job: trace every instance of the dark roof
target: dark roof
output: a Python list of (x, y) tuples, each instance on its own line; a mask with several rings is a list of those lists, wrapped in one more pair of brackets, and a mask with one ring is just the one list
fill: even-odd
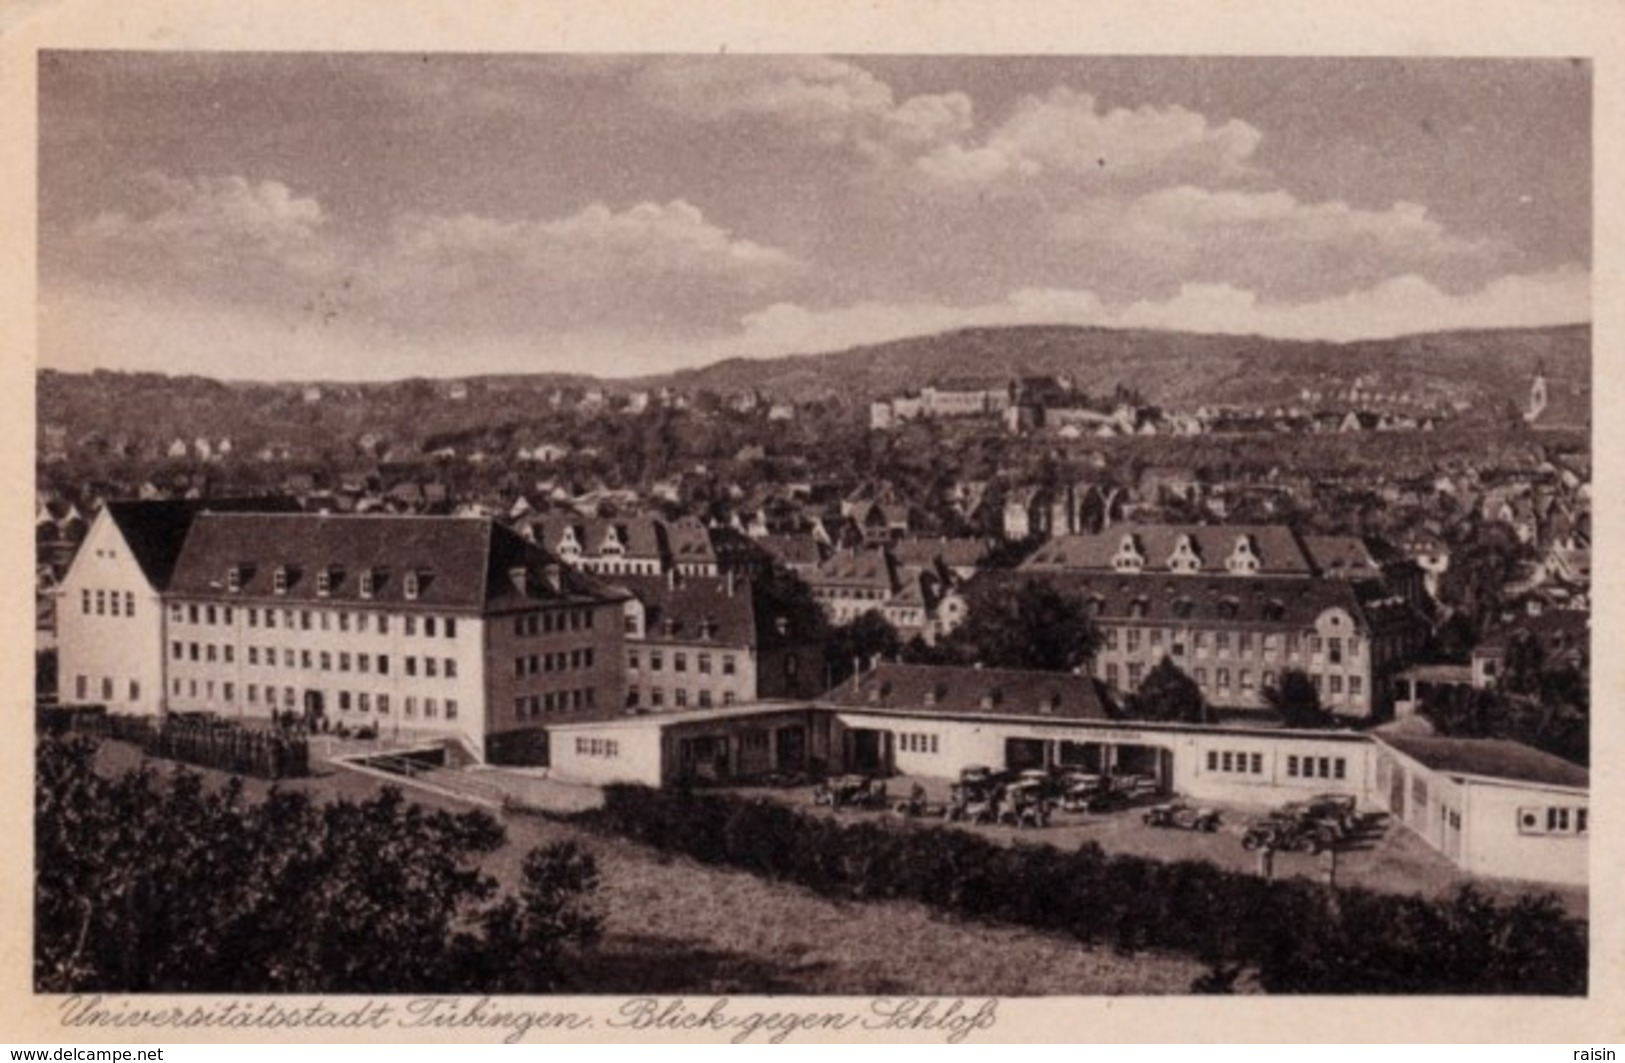
[(1380, 741), (1433, 770), (1449, 774), (1469, 775), (1566, 787), (1585, 788), (1589, 787), (1589, 773), (1587, 769), (1551, 754), (1510, 740), (1406, 736), (1383, 734)]
[(893, 555), (900, 564), (921, 566), (940, 563), (949, 568), (974, 566), (984, 558), (988, 551), (987, 542), (976, 538), (943, 538), (930, 539), (913, 538), (900, 540), (890, 545)]
[(747, 581), (724, 577), (616, 576), (612, 582), (628, 591), (643, 604), (645, 611), (645, 640), (652, 644), (713, 642), (725, 646), (750, 647), (757, 645), (758, 635), (752, 588)]
[(1340, 535), (1336, 536), (1304, 536), (1303, 542), (1312, 565), (1318, 571), (1324, 574), (1344, 578), (1365, 578), (1380, 577), (1381, 569), (1367, 544), (1357, 536)]
[[(548, 581), (548, 568), (557, 563), (549, 554), (489, 519), (411, 516), (260, 515), (204, 513), (195, 522), (175, 570), (171, 589), (178, 594), (236, 599), (274, 599), (280, 602), (339, 602), (385, 604), (398, 607), (495, 610), (543, 601), (586, 601), (605, 598), (607, 590), (597, 580), (559, 565), (557, 590)], [(419, 595), (410, 601), (405, 595), (405, 575), (410, 572), (420, 573)], [(371, 598), (360, 596), (360, 577), (368, 569), (375, 575)], [(274, 594), (275, 571), (283, 567), (289, 576), (285, 594)], [(235, 567), (241, 570), (241, 590), (234, 593), (227, 589), (228, 572)], [(318, 593), (318, 575), (329, 570), (331, 583), (325, 596)], [(522, 582), (513, 577), (516, 569), (525, 570)]]
[(666, 559), (667, 553), (664, 524), (651, 517), (635, 517), (624, 519), (590, 518), (552, 514), (542, 515), (530, 514), (520, 519), (519, 525), (529, 529), (538, 543), (554, 553), (558, 552), (567, 530), (571, 531), (584, 556), (597, 558), (612, 529), (623, 546), (625, 557)]
[(296, 500), (285, 496), (218, 498), (191, 500), (143, 500), (109, 501), (105, 508), (150, 584), (160, 592), (167, 588), (194, 520), (202, 512), (237, 513), (296, 513), (301, 510)]
[(889, 592), (894, 589), (894, 573), (887, 557), (881, 549), (867, 549), (858, 551), (839, 551), (806, 574), (805, 580), (812, 586), (858, 586), (883, 588)]
[(954, 716), (1051, 716), (1059, 718), (1104, 720), (1108, 718), (1091, 679), (1064, 673), (1018, 670), (881, 663), (829, 692), (825, 699), (836, 705), (853, 708), (883, 708)]
[(822, 560), (823, 551), (818, 541), (810, 535), (769, 535), (761, 537), (756, 540), (759, 547), (776, 559), (787, 565), (802, 566), (816, 565)]
[[(1249, 624), (1301, 629), (1311, 626), (1324, 610), (1335, 607), (1345, 609), (1359, 625), (1368, 626), (1375, 617), (1397, 611), (1382, 604), (1362, 601), (1360, 585), (1351, 581), (1272, 577), (1194, 576), (1164, 574), (1109, 574), (1062, 572), (985, 572), (972, 580), (1040, 581), (1084, 601), (1099, 619), (1111, 621), (1132, 619), (1165, 624), (1217, 622), (1238, 625)], [(1143, 613), (1132, 618), (1133, 606), (1143, 598)]]
[(1021, 566), (1026, 569), (1068, 570), (1114, 572), (1112, 561), (1126, 536), (1131, 538), (1144, 559), (1144, 572), (1169, 572), (1168, 562), (1183, 538), (1188, 538), (1205, 572), (1227, 573), (1225, 565), (1239, 539), (1245, 538), (1260, 562), (1259, 575), (1313, 575), (1314, 566), (1302, 543), (1289, 528), (1279, 525), (1136, 525), (1118, 525), (1096, 535), (1060, 536), (1049, 541)]

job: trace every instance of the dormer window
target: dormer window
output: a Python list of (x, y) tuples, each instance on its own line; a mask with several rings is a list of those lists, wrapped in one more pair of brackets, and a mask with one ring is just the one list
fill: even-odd
[(1237, 539), (1231, 554), (1226, 563), (1227, 570), (1235, 574), (1252, 574), (1257, 573), (1260, 567), (1260, 560), (1253, 548), (1249, 537), (1242, 536)]
[(992, 709), (999, 705), (1002, 700), (1002, 693), (999, 689), (995, 688), (984, 693), (981, 697), (979, 702), (982, 709)]
[(375, 592), (375, 578), (373, 570), (369, 568), (361, 570), (358, 581), (360, 598), (371, 599)]
[(1143, 618), (1147, 615), (1149, 603), (1147, 598), (1142, 596), (1134, 599), (1129, 606), (1129, 614), (1130, 618), (1138, 619)]
[(1137, 573), (1143, 569), (1145, 562), (1144, 554), (1137, 545), (1133, 535), (1124, 535), (1119, 547), (1112, 560), (1112, 565), (1115, 571)]
[(276, 595), (286, 595), (289, 584), (289, 574), (286, 566), (278, 566), (273, 573), (273, 590)]
[(417, 600), (421, 592), (422, 586), (422, 578), (419, 572), (410, 571), (405, 574), (403, 582), (403, 595), (408, 600)]
[(316, 592), (319, 597), (328, 597), (331, 593), (333, 582), (332, 570), (328, 568), (323, 568), (317, 572)]
[(1171, 571), (1183, 573), (1194, 573), (1200, 570), (1202, 562), (1189, 535), (1182, 535), (1167, 562), (1168, 567)]
[(524, 565), (512, 566), (508, 571), (510, 583), (516, 592), (522, 596), (528, 594), (528, 570)]
[(243, 574), (242, 566), (233, 566), (228, 569), (226, 582), (228, 591), (232, 593), (238, 593), (242, 590)]

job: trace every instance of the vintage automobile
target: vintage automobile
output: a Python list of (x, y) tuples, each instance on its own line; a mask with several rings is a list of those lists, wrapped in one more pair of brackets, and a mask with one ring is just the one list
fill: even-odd
[(1188, 830), (1210, 833), (1218, 829), (1221, 814), (1215, 809), (1196, 806), (1183, 801), (1173, 801), (1159, 804), (1147, 809), (1143, 815), (1143, 821), (1147, 826)]
[(892, 810), (897, 814), (909, 817), (935, 817), (946, 818), (949, 813), (949, 806), (943, 803), (930, 801), (923, 786), (916, 783), (911, 788), (909, 795), (892, 806)]
[(1330, 793), (1322, 793), (1310, 797), (1305, 803), (1317, 816), (1338, 821), (1344, 834), (1355, 833), (1362, 824), (1363, 818), (1358, 810), (1356, 797), (1350, 794)]
[(1251, 851), (1266, 848), (1275, 851), (1293, 851), (1316, 854), (1335, 845), (1337, 839), (1328, 828), (1303, 817), (1284, 811), (1276, 811), (1254, 821), (1244, 831), (1241, 842), (1244, 849)]
[(951, 788), (945, 816), (948, 821), (987, 824), (998, 822), (1002, 803), (997, 789), (956, 784)]
[(1048, 827), (1052, 806), (1048, 794), (1049, 784), (1047, 780), (1023, 778), (1005, 788), (1003, 804), (998, 816), (998, 822), (1017, 827)]
[(889, 806), (885, 781), (858, 775), (844, 775), (830, 778), (818, 784), (813, 790), (813, 803), (839, 810), (844, 808), (883, 809)]

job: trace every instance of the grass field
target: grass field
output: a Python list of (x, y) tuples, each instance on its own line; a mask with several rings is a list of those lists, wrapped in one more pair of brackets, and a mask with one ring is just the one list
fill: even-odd
[[(529, 848), (556, 840), (576, 839), (597, 856), (602, 876), (597, 902), (606, 926), (602, 943), (579, 964), (571, 992), (616, 994), (648, 993), (1008, 996), (1184, 994), (1204, 968), (1187, 958), (1151, 954), (1119, 955), (1109, 949), (1083, 948), (1065, 938), (1009, 927), (964, 923), (914, 903), (833, 902), (800, 888), (662, 855), (625, 841), (589, 834), (569, 825), (533, 816), (507, 816), (508, 844), (487, 858), (487, 869), (510, 889), (517, 881), (520, 862)], [(339, 771), (282, 785), (323, 799), (371, 797), (379, 783), (365, 776)], [(103, 745), (100, 764), (108, 771), (124, 770), (141, 762), (134, 747), (110, 742)], [(408, 790), (408, 795), (422, 804), (461, 811), (459, 802)], [(248, 792), (262, 795), (270, 784), (249, 779)]]

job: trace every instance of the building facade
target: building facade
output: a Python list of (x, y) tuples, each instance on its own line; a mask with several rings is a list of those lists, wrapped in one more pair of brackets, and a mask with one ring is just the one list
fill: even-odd
[[(1101, 632), (1102, 645), (1091, 667), (1113, 689), (1132, 693), (1157, 663), (1168, 658), (1197, 683), (1210, 704), (1223, 708), (1263, 709), (1266, 694), (1288, 670), (1306, 673), (1319, 692), (1323, 707), (1341, 716), (1368, 717), (1386, 712), (1391, 705), (1386, 679), (1424, 647), (1430, 629), (1407, 593), (1395, 593), (1375, 567), (1363, 570), (1344, 560), (1335, 573), (1321, 568), (1300, 538), (1279, 526), (1134, 526), (1122, 526), (1100, 535), (1063, 537), (1050, 541), (1021, 567), (1020, 577), (1042, 579), (1081, 599)], [(1320, 541), (1322, 555), (1332, 554), (1339, 544)]]
[(208, 515), (196, 521), (182, 549), (164, 605), (164, 709), (207, 712), (240, 719), (292, 714), (316, 726), (371, 727), (395, 737), (456, 740), (470, 758), (543, 764), (547, 753), (545, 726), (551, 721), (619, 711), (622, 703), (622, 598), (488, 519)]
[(58, 654), (58, 698), (64, 704), (104, 704), (110, 711), (147, 714), (159, 712), (164, 706), (162, 593), (167, 589), (183, 542), (194, 520), (204, 511), (288, 511), (297, 508), (291, 500), (271, 498), (198, 501), (123, 501), (107, 503), (96, 516), (58, 588), (55, 613)]

